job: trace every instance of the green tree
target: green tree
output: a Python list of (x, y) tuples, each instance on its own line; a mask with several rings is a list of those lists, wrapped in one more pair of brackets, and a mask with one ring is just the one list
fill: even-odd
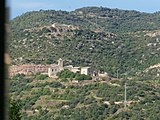
[(10, 100), (9, 104), (10, 102), (9, 107), (9, 120), (21, 120), (21, 116), (22, 118), (21, 114), (20, 109), (21, 111), (21, 106), (20, 101), (12, 100)]
[(39, 74), (41, 75), (37, 75), (35, 79), (40, 80), (44, 80), (49, 77), (47, 76), (49, 75), (43, 74)]

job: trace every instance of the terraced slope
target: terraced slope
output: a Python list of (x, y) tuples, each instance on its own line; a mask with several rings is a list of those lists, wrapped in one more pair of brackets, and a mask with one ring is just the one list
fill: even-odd
[[(21, 112), (22, 110), (22, 120), (30, 120), (43, 119), (52, 120), (50, 119), (59, 120), (80, 120), (93, 119), (104, 120), (104, 119), (108, 120), (112, 119), (117, 120), (124, 118), (131, 119), (148, 119), (154, 120), (158, 119), (160, 114), (159, 110), (160, 104), (159, 97), (160, 99), (160, 82), (151, 80), (144, 81), (134, 78), (130, 79), (112, 79), (111, 81), (105, 80), (100, 80), (96, 81), (92, 80), (79, 81), (78, 83), (74, 83), (71, 79), (61, 79), (47, 78), (43, 80), (35, 79), (37, 78), (35, 75), (31, 76), (26, 76), (18, 74), (10, 79), (10, 98), (17, 100), (22, 104)], [(124, 109), (124, 83), (128, 84), (127, 85), (127, 110)]]

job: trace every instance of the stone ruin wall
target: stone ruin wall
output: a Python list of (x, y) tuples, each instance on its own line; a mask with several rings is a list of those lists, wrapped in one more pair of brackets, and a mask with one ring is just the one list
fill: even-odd
[(30, 75), (29, 74), (41, 72), (42, 73), (48, 73), (48, 67), (49, 69), (52, 65), (53, 67), (53, 64), (48, 65), (44, 65), (40, 64), (39, 65), (31, 64), (25, 64), (23, 65), (14, 65), (9, 67), (9, 76), (12, 76), (18, 73), (22, 73), (26, 75)]

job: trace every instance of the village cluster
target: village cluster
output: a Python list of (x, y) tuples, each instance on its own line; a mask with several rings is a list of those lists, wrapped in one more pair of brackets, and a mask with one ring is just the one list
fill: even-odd
[(99, 72), (90, 67), (75, 67), (72, 65), (64, 66), (64, 60), (62, 60), (61, 57), (58, 61), (58, 64), (43, 65), (41, 64), (36, 65), (34, 64), (30, 64), (16, 65), (10, 66), (9, 71), (10, 76), (14, 75), (18, 73), (27, 75), (35, 73), (39, 73), (39, 72), (44, 74), (48, 74), (49, 77), (55, 77), (57, 73), (63, 71), (61, 70), (67, 69), (71, 71), (71, 72), (83, 74), (93, 76), (107, 76), (107, 73), (106, 72), (102, 73)]

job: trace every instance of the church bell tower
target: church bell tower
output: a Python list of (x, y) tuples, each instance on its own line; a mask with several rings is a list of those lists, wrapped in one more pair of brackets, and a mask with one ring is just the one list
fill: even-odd
[(63, 68), (63, 60), (60, 58), (58, 61), (58, 65)]

